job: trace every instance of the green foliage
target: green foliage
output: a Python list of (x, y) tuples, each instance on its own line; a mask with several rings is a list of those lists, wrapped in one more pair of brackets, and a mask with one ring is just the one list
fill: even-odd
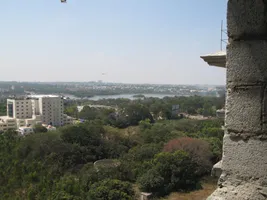
[(163, 147), (159, 144), (151, 143), (153, 144), (146, 144), (139, 146), (137, 146), (131, 149), (130, 150), (128, 154), (128, 159), (130, 160), (142, 162), (146, 160), (149, 160), (153, 158), (155, 154), (159, 153)]
[(192, 159), (194, 163), (196, 163), (197, 166), (196, 171), (196, 175), (200, 176), (207, 175), (210, 173), (210, 168), (211, 170), (212, 165), (211, 161), (212, 155), (211, 149), (209, 143), (204, 140), (195, 138), (183, 137), (180, 138), (171, 140), (164, 146), (164, 151), (169, 152), (174, 152), (178, 150), (184, 151), (188, 153)]
[[(164, 99), (148, 98), (141, 100), (132, 101), (125, 99), (115, 100), (101, 100), (102, 104), (113, 105), (117, 110), (86, 108), (79, 115), (87, 120), (84, 124), (72, 125), (59, 128), (55, 131), (47, 132), (40, 126), (35, 127), (37, 134), (32, 134), (22, 138), (13, 130), (9, 130), (0, 135), (0, 196), (7, 200), (22, 199), (74, 200), (89, 199), (93, 200), (102, 199), (134, 199), (134, 193), (131, 186), (127, 181), (133, 184), (138, 182), (143, 190), (153, 192), (160, 197), (174, 191), (195, 189), (201, 177), (199, 170), (199, 163), (216, 162), (221, 158), (223, 133), (221, 129), (222, 121), (218, 120), (192, 120), (188, 119), (168, 120), (177, 118), (171, 114), (171, 105), (180, 104), (181, 112), (200, 113), (210, 113), (207, 115), (213, 115), (212, 111), (220, 105), (219, 99), (200, 97), (177, 97)], [(164, 146), (170, 144), (172, 140), (180, 140), (185, 137), (198, 142), (187, 146), (180, 147), (168, 152), (164, 152)], [(115, 159), (119, 164), (114, 167), (95, 168), (93, 162), (102, 159)], [(69, 102), (66, 108), (68, 114), (79, 117), (76, 108), (76, 104)], [(210, 171), (211, 165), (205, 168), (206, 172)]]
[(123, 109), (123, 113), (127, 116), (128, 122), (129, 120), (130, 125), (138, 125), (139, 121), (147, 119), (149, 119), (152, 123), (154, 120), (148, 108), (148, 107), (145, 106), (141, 104), (131, 104), (129, 105)]
[(171, 129), (170, 127), (165, 125), (166, 124), (159, 123), (157, 123), (155, 124), (149, 128), (146, 129), (142, 131), (141, 137), (142, 137), (145, 143), (159, 143), (166, 142), (172, 138), (173, 138), (172, 134)]
[(0, 116), (5, 116), (7, 114), (7, 110), (6, 103), (0, 103)]
[(182, 117), (177, 114), (173, 114), (171, 109), (173, 105), (179, 105), (179, 112), (182, 113), (195, 114), (199, 114), (205, 116), (216, 116), (216, 109), (221, 109), (224, 105), (224, 99), (220, 98), (212, 97), (190, 96), (192, 97), (166, 97), (162, 99), (156, 98), (147, 98), (135, 100), (123, 99), (103, 99), (96, 102), (92, 101), (86, 102), (89, 104), (98, 104), (111, 106), (117, 109), (99, 108), (84, 106), (83, 110), (78, 114), (77, 108), (77, 104), (69, 102), (65, 107), (65, 112), (73, 117), (77, 117), (88, 120), (101, 119), (105, 124), (113, 126), (120, 128), (125, 128), (129, 126), (133, 126), (138, 125), (139, 122), (143, 120), (149, 119), (152, 124), (156, 120), (180, 119)]
[(222, 148), (223, 144), (222, 139), (215, 137), (210, 137), (208, 138), (204, 138), (204, 140), (205, 140), (209, 143), (213, 156), (211, 160), (213, 164), (214, 164), (221, 160), (222, 156)]
[(34, 128), (34, 132), (37, 133), (43, 133), (47, 132), (47, 128), (44, 127), (44, 126), (37, 124), (39, 125), (35, 125)]
[(142, 104), (135, 102), (133, 102), (124, 106), (121, 105), (120, 108), (117, 113), (110, 114), (107, 123), (114, 126), (115, 126), (119, 128), (125, 128), (129, 126), (134, 126), (138, 125), (140, 121), (149, 119), (153, 124), (154, 120), (148, 107)]
[(207, 127), (209, 128), (204, 127), (201, 131), (202, 135), (206, 137), (214, 137), (222, 140), (223, 138), (224, 132), (220, 126), (220, 128), (218, 127)]
[(62, 177), (56, 182), (52, 191), (51, 200), (80, 200), (84, 199), (81, 197), (81, 186), (78, 178), (72, 175), (66, 175)]
[(78, 125), (80, 126), (66, 126), (60, 129), (61, 133), (60, 138), (61, 136), (62, 140), (68, 143), (78, 144), (81, 146), (86, 146), (90, 145), (99, 146), (101, 141), (101, 132), (105, 130), (102, 129), (102, 127), (97, 127), (91, 124), (88, 124), (88, 126)]
[(140, 145), (133, 148), (129, 150), (128, 154), (123, 155), (121, 158), (121, 166), (120, 164), (119, 169), (121, 172), (121, 177), (125, 180), (132, 181), (136, 181), (137, 177), (138, 177), (145, 173), (147, 169), (146, 167), (147, 162), (154, 158), (155, 155), (161, 152), (162, 148), (162, 145), (158, 144), (143, 144), (145, 145)]
[(127, 183), (128, 182), (123, 182), (119, 180), (109, 179), (99, 182), (95, 183), (91, 186), (91, 188), (88, 194), (91, 199), (94, 200), (119, 200), (117, 199), (124, 200), (133, 200), (134, 198), (134, 192), (132, 188), (131, 184)]
[(158, 170), (154, 168), (150, 169), (149, 169), (145, 174), (138, 179), (138, 181), (140, 185), (140, 187), (143, 191), (150, 192), (154, 193), (155, 196), (161, 196), (165, 195), (169, 193), (169, 190), (167, 193), (167, 191), (165, 192), (164, 184), (165, 184), (164, 178)]
[(139, 126), (141, 130), (150, 129), (152, 126), (150, 119), (144, 119), (146, 120), (142, 120), (139, 122)]
[(105, 121), (106, 121), (109, 115), (110, 114), (114, 112), (114, 110), (113, 109), (101, 108), (97, 108), (86, 106), (84, 106), (80, 113), (78, 115), (79, 118), (88, 120), (101, 119)]
[(66, 106), (65, 104), (65, 112), (64, 110), (65, 114), (66, 114), (73, 117), (77, 118), (78, 116), (78, 109), (76, 104), (74, 105)]
[(147, 192), (151, 192), (157, 196), (162, 196), (168, 194), (173, 191), (185, 191), (190, 190), (196, 188), (199, 180), (198, 176), (195, 174), (196, 168), (196, 164), (192, 160), (188, 154), (182, 151), (177, 151), (174, 153), (170, 153), (166, 152), (157, 154), (151, 162), (150, 167), (146, 173), (137, 180), (143, 190)]

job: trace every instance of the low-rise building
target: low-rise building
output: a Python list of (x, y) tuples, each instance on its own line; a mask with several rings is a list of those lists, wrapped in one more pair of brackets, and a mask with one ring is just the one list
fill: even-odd
[(63, 114), (64, 124), (65, 125), (73, 124), (74, 122), (74, 118), (71, 117), (66, 114)]
[(148, 200), (152, 199), (152, 193), (142, 192), (141, 193), (141, 200)]
[(50, 125), (44, 124), (41, 125), (47, 129), (47, 131), (55, 131), (56, 129), (56, 127)]
[(9, 116), (1, 116), (0, 119), (0, 131), (7, 131), (9, 129), (15, 129), (17, 128), (16, 119), (8, 117)]
[(18, 130), (18, 132), (22, 135), (27, 135), (33, 133), (34, 133), (34, 131), (32, 127), (20, 127)]

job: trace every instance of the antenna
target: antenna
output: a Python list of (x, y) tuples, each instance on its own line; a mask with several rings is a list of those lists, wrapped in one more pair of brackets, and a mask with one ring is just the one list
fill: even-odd
[(223, 44), (223, 43), (227, 44), (228, 40), (229, 39), (225, 39), (224, 36), (227, 35), (227, 29), (224, 29), (223, 24), (223, 19), (221, 22), (221, 34), (220, 45), (220, 49), (222, 52)]

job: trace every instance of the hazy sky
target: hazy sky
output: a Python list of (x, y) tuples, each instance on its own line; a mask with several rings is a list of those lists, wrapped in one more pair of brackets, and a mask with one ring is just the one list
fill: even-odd
[(67, 4), (60, 3), (60, 0), (1, 0), (0, 5), (0, 81), (10, 80), (21, 81), (89, 81), (100, 80), (112, 82), (139, 83), (201, 84), (225, 84), (225, 69), (208, 66), (199, 56), (220, 50), (220, 22), (226, 18), (226, 0), (68, 0)]

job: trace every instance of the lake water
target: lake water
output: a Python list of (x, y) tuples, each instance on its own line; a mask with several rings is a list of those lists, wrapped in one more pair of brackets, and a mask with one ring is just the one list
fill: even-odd
[[(98, 95), (87, 99), (96, 101), (102, 99), (112, 99), (125, 98), (133, 100), (134, 99), (138, 99), (138, 97), (135, 97), (133, 96), (138, 94), (122, 94), (118, 95)], [(176, 95), (162, 94), (142, 94), (146, 97), (163, 98), (166, 96), (173, 97)]]
[[(130, 100), (139, 99), (133, 96), (138, 94), (120, 94), (118, 95), (97, 95), (86, 99), (90, 100), (94, 100), (95, 101), (103, 99), (114, 99), (123, 98), (132, 99)], [(178, 96), (179, 95), (163, 94), (141, 94), (144, 95), (146, 97), (163, 98), (167, 96), (170, 97)], [(71, 99), (80, 99), (72, 95), (65, 95), (65, 96), (70, 98)]]

